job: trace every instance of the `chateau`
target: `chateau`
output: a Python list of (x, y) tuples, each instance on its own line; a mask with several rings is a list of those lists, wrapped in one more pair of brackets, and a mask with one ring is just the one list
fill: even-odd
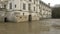
[(51, 15), (52, 10), (51, 9), (50, 4), (48, 5), (43, 2), (40, 0), (1, 0), (0, 3), (0, 14), (1, 18), (0, 16), (0, 21), (5, 21), (5, 20), (13, 22), (18, 22), (27, 21), (40, 20), (42, 18), (51, 18), (52, 13)]

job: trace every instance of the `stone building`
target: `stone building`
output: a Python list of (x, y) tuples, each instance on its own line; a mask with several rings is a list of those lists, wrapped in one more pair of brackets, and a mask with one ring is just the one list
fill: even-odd
[(5, 10), (6, 7), (4, 2), (1, 1), (3, 0), (0, 0), (0, 22), (4, 22), (5, 15), (6, 11), (5, 13), (6, 9)]
[[(6, 0), (4, 1), (5, 0), (1, 1), (5, 4), (2, 6), (6, 9), (4, 15), (5, 13), (4, 18), (4, 20), (6, 20), (13, 22), (18, 22), (27, 21), (38, 20), (42, 18), (50, 18), (51, 16), (51, 10), (50, 6), (49, 6), (40, 0)], [(6, 18), (7, 19), (5, 19), (5, 18)]]
[(50, 5), (50, 3), (47, 4), (42, 1), (40, 1), (40, 14), (41, 18), (51, 18), (51, 16), (52, 14), (51, 15), (52, 11)]
[(7, 16), (6, 16), (9, 22), (10, 21), (15, 21), (13, 22), (17, 21), (16, 22), (26, 21), (35, 20), (39, 20), (39, 14), (38, 16), (39, 10), (39, 0), (17, 0), (19, 1), (15, 0), (9, 0), (9, 1), (6, 7), (8, 11), (7, 14)]
[(53, 8), (52, 6), (52, 18), (60, 18), (60, 4), (56, 4)]

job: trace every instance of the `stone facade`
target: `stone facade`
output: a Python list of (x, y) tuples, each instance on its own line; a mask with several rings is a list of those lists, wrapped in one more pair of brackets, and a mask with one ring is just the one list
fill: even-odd
[[(39, 0), (9, 0), (7, 1), (8, 0), (4, 1), (5, 3), (3, 4), (7, 6), (5, 7), (7, 11), (4, 12), (6, 13), (5, 16), (6, 17), (8, 21), (15, 22), (20, 22), (32, 20), (38, 20), (42, 18), (49, 18), (51, 17), (51, 8), (47, 5), (41, 1)], [(49, 17), (47, 17), (47, 16), (48, 16)]]
[[(14, 21), (16, 21), (16, 22), (27, 21), (29, 20), (29, 15), (31, 15), (31, 17), (32, 19), (31, 20), (39, 20), (39, 16), (38, 16), (38, 13), (39, 13), (39, 0), (36, 1), (36, 0), (31, 0), (30, 2), (29, 0), (18, 0), (18, 1), (17, 0), (11, 0), (8, 2), (8, 4), (7, 4), (7, 9), (10, 12), (8, 13), (9, 14), (7, 17), (9, 19), (9, 21), (15, 20)], [(23, 9), (23, 4), (27, 5), (25, 7), (26, 7), (25, 10)], [(12, 4), (12, 9), (10, 9), (10, 3)], [(28, 5), (31, 4), (31, 9), (29, 10), (29, 6)], [(38, 4), (38, 7), (37, 4)], [(34, 7), (36, 7), (34, 8)], [(36, 13), (36, 12), (38, 12)], [(35, 2), (35, 3), (34, 2)], [(15, 6), (16, 6), (16, 7)], [(35, 9), (35, 10), (34, 10)], [(13, 15), (12, 14), (13, 14)], [(11, 15), (11, 16), (10, 16)]]
[(41, 14), (40, 12), (41, 18), (51, 18), (51, 17), (52, 13), (51, 15), (52, 12), (49, 2), (48, 5), (46, 4), (42, 1), (40, 1), (40, 10)]

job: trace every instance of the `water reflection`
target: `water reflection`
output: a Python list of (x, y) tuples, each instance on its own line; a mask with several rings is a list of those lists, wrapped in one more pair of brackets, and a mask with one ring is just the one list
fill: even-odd
[[(53, 21), (48, 20), (50, 21), (45, 20), (43, 21), (38, 21), (30, 22), (18, 23), (0, 23), (0, 34), (59, 34), (60, 32), (60, 30), (59, 30), (55, 28), (50, 25), (52, 22)], [(54, 22), (55, 22), (55, 21), (54, 20)]]
[(29, 33), (33, 32), (32, 31), (32, 22), (28, 22), (29, 28), (28, 26), (29, 30)]
[[(38, 21), (37, 22), (35, 21), (35, 22), (25, 22), (25, 23), (6, 23), (4, 24), (4, 23), (0, 23), (0, 29), (1, 29), (1, 31), (5, 31), (1, 33), (5, 33), (5, 34), (39, 34), (46, 30), (47, 31), (48, 27), (44, 25), (46, 23), (42, 24), (43, 22), (39, 22)], [(42, 32), (41, 32), (42, 31)]]

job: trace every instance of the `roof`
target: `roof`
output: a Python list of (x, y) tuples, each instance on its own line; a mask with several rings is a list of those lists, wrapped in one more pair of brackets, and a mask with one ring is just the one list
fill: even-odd
[(51, 8), (51, 7), (42, 1), (40, 0), (40, 4), (41, 3), (50, 8)]

